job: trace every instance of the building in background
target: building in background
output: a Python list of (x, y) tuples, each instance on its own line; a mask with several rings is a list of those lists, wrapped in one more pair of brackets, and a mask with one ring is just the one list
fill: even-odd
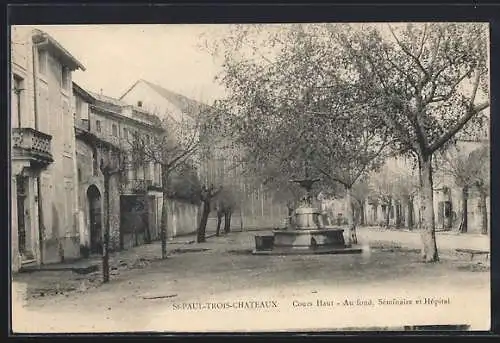
[[(398, 227), (402, 229), (417, 228), (420, 216), (418, 187), (419, 177), (416, 162), (401, 156), (389, 158), (383, 166), (370, 181), (369, 190), (363, 198), (362, 215), (357, 207), (355, 211), (358, 224), (363, 224), (371, 226), (385, 226)], [(433, 175), (435, 224), (437, 230), (459, 230), (463, 214), (463, 201), (462, 188), (457, 184), (456, 179), (440, 159), (439, 155), (436, 155)], [(476, 186), (470, 186), (467, 202), (468, 232), (475, 233), (481, 232), (483, 216), (486, 216), (489, 228), (491, 210), (489, 205), (486, 206), (486, 214), (482, 206), (480, 194)], [(447, 149), (448, 159), (454, 161), (459, 160), (465, 160), (468, 155), (475, 150), (490, 146), (487, 133), (472, 137), (468, 135), (460, 134), (455, 144)], [(335, 199), (327, 199), (323, 200), (323, 206), (335, 223), (344, 221), (347, 205), (343, 197)], [(491, 203), (489, 194), (486, 198), (486, 204)]]
[(73, 84), (74, 100), (74, 118), (76, 138), (77, 171), (79, 188), (78, 203), (81, 226), (80, 235), (83, 250), (92, 253), (102, 253), (102, 247), (106, 209), (104, 202), (104, 177), (100, 169), (100, 160), (110, 158), (109, 154), (123, 154), (127, 157), (121, 168), (121, 172), (111, 176), (109, 188), (110, 210), (110, 248), (114, 250), (136, 246), (159, 238), (159, 225), (162, 200), (161, 165), (151, 162), (143, 164), (132, 163), (130, 151), (132, 139), (135, 135), (140, 135), (148, 140), (152, 140), (163, 132), (157, 118), (140, 107), (128, 105), (116, 99), (86, 91), (76, 84)]
[[(231, 224), (235, 229), (252, 228), (275, 227), (282, 225), (287, 213), (285, 202), (276, 200), (271, 191), (267, 191), (258, 181), (242, 174), (243, 168), (240, 162), (241, 158), (239, 149), (234, 147), (228, 148), (232, 144), (225, 139), (219, 139), (212, 137), (213, 144), (208, 151), (198, 152), (199, 170), (199, 176), (202, 183), (215, 183), (215, 185), (224, 183), (232, 188), (237, 199), (236, 206)], [(158, 85), (145, 80), (137, 80), (119, 99), (131, 105), (139, 105), (161, 118), (169, 117), (179, 122), (188, 118), (195, 120), (199, 115), (203, 115), (209, 106), (198, 101), (173, 92)], [(213, 210), (209, 219), (209, 226), (214, 226), (216, 222), (216, 214)], [(214, 127), (210, 134), (217, 135), (218, 129)]]
[(14, 26), (11, 31), (11, 152), (12, 156), (11, 171), (11, 238), (12, 268), (16, 272), (22, 265), (52, 263), (79, 256), (79, 230), (76, 215), (77, 182), (76, 178), (75, 139), (71, 109), (72, 83), (72, 72), (79, 69), (85, 70), (84, 66), (55, 40), (44, 32), (26, 27)]

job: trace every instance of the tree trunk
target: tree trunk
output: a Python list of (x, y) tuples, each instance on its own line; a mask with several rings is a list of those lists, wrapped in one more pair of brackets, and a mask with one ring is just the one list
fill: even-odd
[(151, 219), (151, 213), (153, 210), (152, 201), (147, 195), (145, 198), (145, 202), (148, 210), (147, 212), (148, 220), (148, 224), (145, 229), (144, 234), (144, 240), (145, 244), (151, 244), (152, 240), (151, 233), (152, 220)]
[(438, 251), (437, 249), (435, 233), (435, 216), (433, 206), (433, 191), (432, 168), (432, 155), (430, 156), (419, 156), (420, 191), (421, 191), (420, 201), (421, 221), (421, 234), (423, 246), (422, 253), (422, 257), (425, 262), (435, 262), (439, 261)]
[(162, 170), (162, 181), (163, 191), (162, 210), (160, 224), (161, 251), (162, 255), (162, 259), (167, 259), (167, 236), (168, 214), (167, 198), (168, 196), (168, 174)]
[(210, 211), (210, 198), (209, 200), (208, 198), (203, 200), (203, 205), (202, 214), (199, 226), (197, 232), (197, 243), (202, 243), (206, 241), (206, 228)]
[(110, 175), (104, 175), (104, 199), (106, 210), (106, 216), (104, 232), (103, 253), (102, 263), (103, 281), (105, 283), (109, 282), (110, 267), (109, 266), (109, 247), (110, 225), (110, 208), (109, 193)]
[(229, 209), (225, 211), (224, 232), (227, 233), (225, 234), (230, 233), (231, 229), (231, 219), (232, 213), (230, 209)]
[(401, 208), (399, 200), (397, 202), (396, 200), (394, 205), (395, 223), (395, 229), (400, 229), (401, 227)]
[(217, 237), (220, 236), (220, 230), (222, 219), (222, 212), (218, 211), (217, 212), (217, 220), (216, 235)]
[(353, 209), (352, 204), (352, 196), (351, 191), (352, 191), (350, 187), (346, 187), (346, 205), (347, 211), (346, 216), (348, 228), (347, 233), (347, 237), (346, 244), (347, 246), (351, 246), (353, 244), (357, 244), (356, 228), (355, 226)]
[(243, 210), (243, 204), (241, 201), (240, 206), (240, 231), (243, 232), (244, 224), (243, 219), (244, 215)]
[(468, 186), (464, 186), (462, 189), (462, 219), (460, 224), (459, 231), (461, 233), (466, 233), (468, 230)]
[(411, 195), (408, 197), (407, 212), (407, 226), (409, 230), (412, 230), (414, 225), (414, 209), (413, 198)]
[(351, 203), (350, 208), (353, 218), (353, 222), (355, 226), (358, 222), (358, 217), (359, 215), (358, 210), (354, 203)]
[(390, 218), (392, 202), (390, 197), (389, 199), (386, 206), (385, 217), (385, 228), (389, 228), (390, 224)]
[(482, 190), (480, 190), (480, 201), (479, 205), (481, 213), (481, 234), (486, 235), (488, 234), (488, 220), (486, 196), (486, 192)]
[(364, 226), (365, 224), (365, 206), (363, 201), (361, 202), (360, 203), (360, 226)]

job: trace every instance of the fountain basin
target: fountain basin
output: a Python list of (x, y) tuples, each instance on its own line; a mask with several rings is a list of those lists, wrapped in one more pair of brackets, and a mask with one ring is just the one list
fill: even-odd
[(294, 214), (295, 222), (289, 225), (287, 230), (274, 230), (272, 236), (256, 236), (254, 255), (278, 255), (323, 254), (348, 254), (361, 253), (362, 249), (359, 247), (346, 246), (343, 233), (343, 229), (336, 227), (325, 227), (321, 215), (320, 211), (312, 206), (312, 194), (311, 196), (312, 185), (321, 179), (314, 179), (308, 178), (307, 167), (305, 164), (306, 178), (290, 181), (297, 183), (307, 192), (305, 197), (303, 197), (301, 205), (296, 209)]
[(271, 256), (276, 255), (280, 256), (293, 255), (314, 255), (337, 254), (361, 254), (363, 248), (351, 246), (353, 247), (335, 248), (328, 247), (314, 248), (316, 249), (309, 248), (305, 249), (285, 248), (274, 248), (271, 250), (253, 250), (252, 253), (254, 255)]
[(301, 229), (300, 230), (278, 231), (273, 231), (274, 239), (274, 247), (278, 248), (281, 247), (293, 247), (298, 249), (320, 247), (326, 247), (345, 248), (345, 243), (343, 233), (344, 229), (313, 229), (309, 230)]
[(362, 248), (358, 246), (346, 246), (343, 234), (345, 230), (338, 228), (330, 228), (328, 229), (315, 229), (307, 230), (303, 229), (291, 230), (274, 230), (272, 236), (256, 236), (256, 242), (265, 242), (268, 244), (256, 244), (256, 248), (253, 252), (254, 255), (297, 255), (320, 254), (358, 254), (362, 252)]

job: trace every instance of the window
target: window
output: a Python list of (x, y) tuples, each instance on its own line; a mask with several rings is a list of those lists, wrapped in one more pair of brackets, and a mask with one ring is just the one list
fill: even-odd
[(96, 120), (96, 130), (97, 132), (101, 132), (101, 122), (100, 120)]
[(68, 68), (63, 66), (62, 68), (61, 66), (61, 88), (63, 88), (65, 90), (69, 90), (70, 86), (70, 72)]
[(15, 114), (17, 119), (17, 123), (18, 127), (21, 127), (22, 123), (21, 116), (22, 118), (23, 106), (23, 100), (22, 102), (24, 87), (24, 80), (20, 77), (16, 75), (14, 75), (14, 79), (13, 90), (14, 94), (13, 103), (12, 105), (15, 106), (15, 111), (13, 111), (13, 114)]
[(116, 137), (118, 136), (118, 131), (117, 126), (116, 124), (112, 124), (112, 135)]
[(148, 135), (146, 135), (146, 144), (150, 144), (152, 141), (151, 142), (151, 137)]
[(144, 172), (145, 176), (144, 179), (150, 181), (148, 180), (152, 180), (151, 175), (151, 166), (149, 162), (145, 162), (147, 163), (144, 166)]
[(99, 175), (98, 170), (99, 172), (98, 159), (97, 150), (94, 148), (92, 152), (92, 165), (93, 171), (92, 169), (93, 176), (97, 176)]
[(39, 74), (44, 75), (46, 75), (47, 71), (47, 55), (46, 51), (42, 50), (38, 50), (38, 70)]
[(126, 139), (128, 139), (128, 132), (127, 128), (123, 128), (123, 137)]
[(82, 112), (82, 100), (80, 98), (76, 97), (75, 98), (75, 110), (76, 116), (79, 120), (81, 118)]

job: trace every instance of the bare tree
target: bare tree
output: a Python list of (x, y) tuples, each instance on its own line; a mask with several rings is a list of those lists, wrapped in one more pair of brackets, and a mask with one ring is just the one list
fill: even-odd
[(464, 153), (458, 146), (449, 149), (438, 155), (440, 164), (439, 167), (440, 171), (452, 177), (455, 183), (462, 191), (462, 214), (459, 228), (459, 232), (464, 233), (468, 232), (468, 201), (471, 189), (476, 188), (480, 196), (480, 206), (483, 217), (481, 227), (482, 233), (487, 233), (487, 212), (485, 203), (489, 190), (489, 150), (487, 146), (479, 147), (468, 153)]
[(472, 154), (471, 158), (476, 161), (477, 164), (481, 166), (481, 168), (477, 174), (475, 186), (476, 186), (479, 192), (480, 196), (480, 207), (482, 216), (481, 225), (481, 233), (485, 235), (489, 233), (488, 226), (488, 219), (487, 198), (490, 194), (490, 150), (488, 146), (484, 146), (470, 153)]
[(202, 133), (204, 126), (208, 125), (212, 114), (211, 109), (207, 106), (200, 106), (187, 113), (175, 119), (170, 115), (166, 115), (162, 120), (158, 120), (157, 125), (163, 129), (162, 132), (152, 136), (140, 132), (134, 133), (129, 141), (131, 148), (132, 164), (137, 167), (143, 166), (145, 164), (152, 163), (160, 166), (161, 170), (161, 180), (163, 196), (163, 201), (160, 227), (162, 247), (162, 259), (167, 258), (167, 232), (168, 214), (167, 199), (169, 195), (169, 184), (171, 173), (176, 170), (189, 159), (195, 159), (199, 158), (196, 154), (199, 148), (205, 141), (208, 137)]
[[(412, 230), (415, 224), (414, 201), (416, 195), (418, 191), (418, 182), (416, 182), (416, 178), (408, 171), (406, 172), (400, 172), (395, 176), (393, 185), (394, 193), (394, 197), (398, 202), (398, 209), (396, 212), (396, 228), (399, 228), (402, 222), (404, 221), (404, 225), (410, 230)], [(405, 218), (401, 217), (404, 212)]]
[(367, 177), (363, 177), (363, 178), (359, 180), (353, 185), (352, 190), (352, 197), (353, 201), (352, 206), (356, 209), (358, 213), (359, 220), (358, 222), (360, 226), (365, 226), (365, 203), (371, 191), (370, 185), (367, 179)]
[(231, 218), (233, 213), (236, 209), (238, 205), (237, 198), (236, 200), (237, 195), (234, 190), (229, 187), (225, 186), (217, 195), (215, 201), (216, 201), (217, 223), (216, 232), (216, 236), (220, 236), (220, 230), (223, 217), (224, 219), (224, 233), (226, 234), (231, 231)]
[(215, 123), (220, 121), (221, 116), (212, 122), (212, 127), (207, 127), (205, 132), (213, 139), (206, 141), (209, 143), (204, 145), (200, 152), (201, 164), (201, 181), (203, 185), (201, 193), (202, 209), (202, 213), (200, 223), (198, 229), (197, 242), (204, 242), (206, 239), (206, 228), (210, 212), (214, 207), (217, 211), (217, 224), (216, 235), (219, 236), (222, 217), (224, 217), (224, 232), (229, 233), (230, 229), (232, 214), (238, 207), (238, 198), (241, 197), (240, 185), (243, 177), (240, 172), (241, 161), (236, 158), (239, 154), (239, 150), (235, 147), (233, 142), (226, 137), (220, 132), (216, 132), (220, 126)]
[(476, 180), (475, 175), (479, 170), (480, 166), (475, 164), (472, 160), (470, 154), (465, 154), (461, 153), (459, 148), (456, 147), (452, 150), (451, 148), (439, 155), (440, 159), (440, 168), (442, 172), (453, 177), (455, 184), (461, 189), (462, 197), (462, 214), (459, 228), (459, 232), (464, 233), (468, 231), (468, 201), (470, 188), (473, 187)]
[(104, 234), (102, 263), (103, 281), (105, 283), (109, 282), (110, 267), (109, 264), (110, 236), (110, 181), (112, 177), (119, 176), (121, 177), (126, 169), (126, 158), (125, 152), (118, 148), (117, 148), (110, 145), (105, 147), (101, 147), (102, 154), (100, 162), (100, 169), (104, 179), (104, 198), (106, 213), (105, 219), (106, 218)]
[(387, 229), (390, 224), (390, 220), (393, 202), (394, 185), (391, 172), (386, 164), (381, 169), (374, 173), (370, 174), (370, 180), (372, 192), (378, 199), (379, 203), (382, 207), (384, 215), (384, 225)]

